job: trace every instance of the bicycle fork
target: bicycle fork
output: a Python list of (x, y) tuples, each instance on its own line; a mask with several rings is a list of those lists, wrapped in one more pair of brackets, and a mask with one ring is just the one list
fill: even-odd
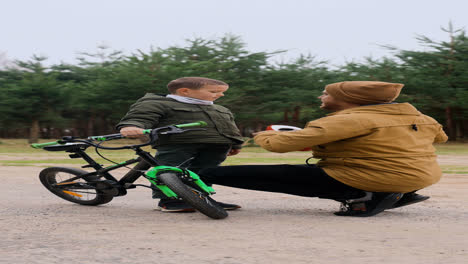
[(190, 182), (204, 192), (210, 195), (215, 194), (215, 190), (212, 187), (205, 184), (196, 173), (186, 169), (181, 169), (176, 167), (166, 166), (156, 166), (146, 172), (144, 176), (153, 184), (164, 193), (167, 197), (171, 197), (175, 198), (179, 197), (173, 191), (158, 179), (158, 175), (165, 173), (173, 173), (177, 175), (184, 182)]

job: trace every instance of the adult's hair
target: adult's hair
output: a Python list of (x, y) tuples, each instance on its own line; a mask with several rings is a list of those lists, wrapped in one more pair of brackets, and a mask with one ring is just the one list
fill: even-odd
[(176, 90), (182, 88), (194, 89), (194, 90), (202, 88), (203, 86), (210, 85), (218, 85), (229, 86), (225, 82), (213, 79), (206, 78), (202, 77), (183, 77), (174, 80), (168, 83), (167, 87), (170, 93), (175, 93)]

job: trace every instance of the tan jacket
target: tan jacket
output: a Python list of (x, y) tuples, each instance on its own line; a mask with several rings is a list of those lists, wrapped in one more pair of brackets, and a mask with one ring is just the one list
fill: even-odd
[(448, 139), (440, 124), (432, 118), (421, 113), (408, 103), (384, 104), (356, 107), (332, 113), (326, 117), (309, 122), (303, 130), (285, 132), (269, 131), (258, 134), (255, 138), (255, 142), (267, 150), (274, 152), (282, 152), (297, 151), (307, 147), (312, 147), (314, 158), (320, 159), (317, 164), (325, 170), (327, 174), (339, 181), (356, 188), (369, 191), (392, 192), (409, 192), (426, 187), (439, 181), (442, 174), (441, 170), (436, 161), (435, 149), (432, 144), (444, 142)]

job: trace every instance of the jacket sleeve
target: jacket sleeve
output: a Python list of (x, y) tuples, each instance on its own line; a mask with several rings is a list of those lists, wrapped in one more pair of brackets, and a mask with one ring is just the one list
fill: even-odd
[(232, 149), (241, 149), (244, 142), (244, 140), (242, 140), (242, 135), (239, 129), (236, 124), (234, 114), (228, 109), (224, 107), (223, 107), (229, 114), (232, 127), (232, 134), (237, 138), (239, 139), (235, 141), (238, 143), (235, 143), (232, 145)]
[(284, 152), (297, 151), (301, 150), (305, 148), (328, 143), (354, 137), (370, 133), (370, 129), (364, 129), (358, 121), (339, 117), (327, 117), (309, 122), (304, 129), (295, 131), (282, 132), (278, 131), (269, 131), (263, 132), (254, 137), (255, 142), (263, 148), (270, 151), (284, 153)]
[(442, 128), (442, 126), (440, 126), (439, 129), (439, 131), (434, 140), (434, 143), (443, 143), (447, 141), (448, 139), (448, 137)]
[(138, 101), (130, 107), (130, 109), (117, 125), (115, 129), (119, 130), (124, 127), (129, 126), (134, 126), (142, 128), (147, 129), (155, 128), (158, 124), (161, 117), (165, 115), (165, 111), (164, 107), (156, 102), (147, 100), (145, 101)]

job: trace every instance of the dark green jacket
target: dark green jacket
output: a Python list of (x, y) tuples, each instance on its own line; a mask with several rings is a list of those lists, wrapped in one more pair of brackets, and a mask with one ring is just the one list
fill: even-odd
[(147, 93), (144, 97), (140, 98), (136, 103), (131, 106), (128, 112), (117, 125), (118, 130), (126, 126), (134, 126), (146, 129), (150, 129), (170, 125), (188, 123), (199, 121), (205, 121), (208, 125), (202, 130), (189, 131), (184, 133), (172, 135), (161, 135), (159, 141), (155, 146), (172, 144), (191, 143), (226, 144), (232, 144), (234, 148), (240, 148), (243, 141), (239, 130), (235, 124), (233, 115), (228, 108), (217, 105), (198, 105), (179, 102), (173, 99), (151, 93)]

